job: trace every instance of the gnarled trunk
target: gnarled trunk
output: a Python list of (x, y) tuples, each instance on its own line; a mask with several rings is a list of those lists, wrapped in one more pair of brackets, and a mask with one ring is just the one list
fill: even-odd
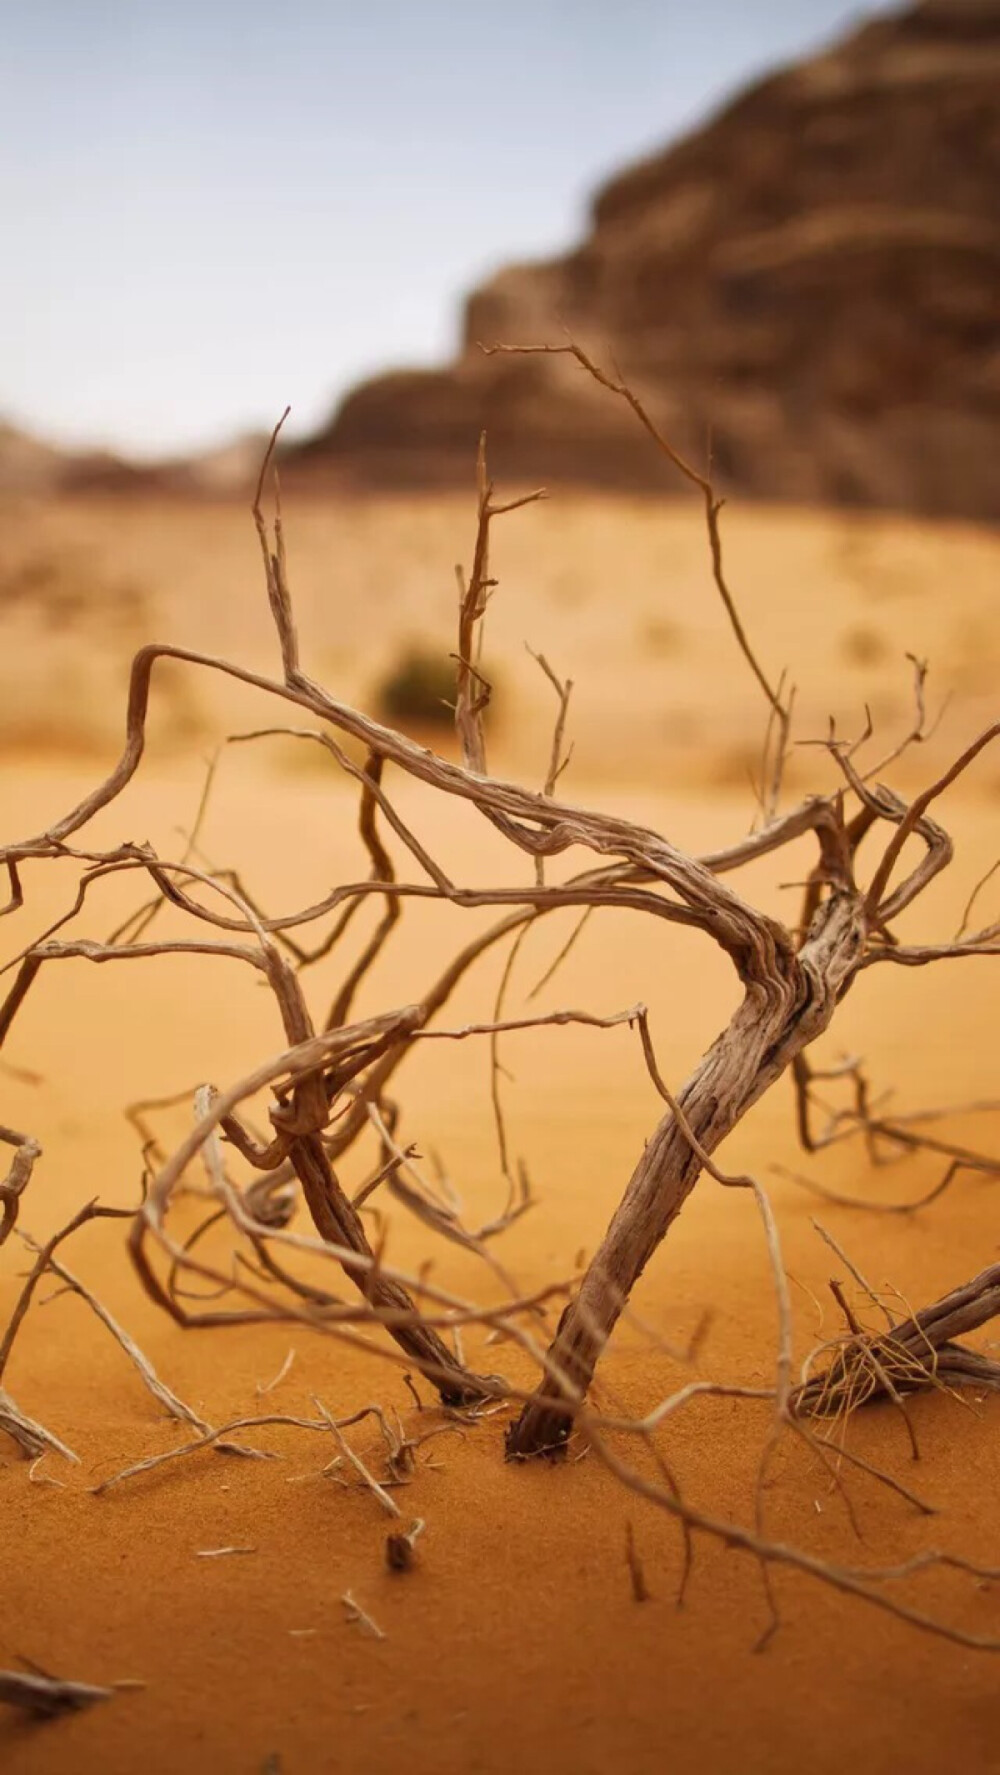
[(437, 1391), (444, 1405), (463, 1406), (483, 1399), (492, 1389), (465, 1369), (433, 1328), (425, 1324), (407, 1289), (372, 1265), (373, 1253), (358, 1212), (337, 1181), (318, 1133), (294, 1139), (288, 1154), (300, 1182), (315, 1228), (327, 1242), (354, 1250), (363, 1261), (354, 1265), (347, 1256), (341, 1259), (343, 1269), (365, 1299), (378, 1313), (384, 1313), (387, 1332)]
[[(772, 953), (768, 969), (748, 983), (746, 994), (726, 1030), (710, 1048), (678, 1096), (679, 1105), (702, 1149), (711, 1155), (749, 1109), (790, 1064), (794, 1056), (825, 1029), (858, 961), (862, 946), (863, 912), (856, 894), (837, 893), (820, 908), (803, 949), (781, 969)], [(572, 1426), (572, 1403), (584, 1398), (600, 1355), (638, 1278), (681, 1210), (702, 1169), (702, 1163), (672, 1111), (665, 1116), (646, 1145), (607, 1232), (586, 1273), (576, 1299), (565, 1312), (548, 1354), (552, 1369), (506, 1434), (507, 1457), (520, 1458), (560, 1450)]]

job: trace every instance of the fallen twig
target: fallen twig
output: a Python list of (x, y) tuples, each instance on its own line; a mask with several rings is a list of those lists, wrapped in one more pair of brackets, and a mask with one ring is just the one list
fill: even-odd
[(82, 1711), (99, 1702), (114, 1698), (115, 1688), (62, 1680), (35, 1673), (0, 1670), (0, 1702), (17, 1708), (39, 1719), (52, 1719), (65, 1714)]
[(347, 1614), (348, 1622), (359, 1626), (363, 1632), (378, 1640), (385, 1640), (387, 1636), (370, 1615), (357, 1602), (349, 1590), (343, 1594), (341, 1600)]

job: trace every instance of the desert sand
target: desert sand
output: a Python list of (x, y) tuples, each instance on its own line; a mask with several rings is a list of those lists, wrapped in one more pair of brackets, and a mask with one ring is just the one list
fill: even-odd
[[(998, 1658), (931, 1637), (798, 1575), (777, 1574), (782, 1627), (763, 1654), (752, 1650), (767, 1619), (758, 1569), (746, 1556), (702, 1541), (683, 1609), (678, 1528), (590, 1458), (512, 1467), (502, 1462), (503, 1413), (428, 1440), (399, 1508), (426, 1523), (411, 1573), (385, 1569), (387, 1519), (370, 1493), (321, 1474), (331, 1452), (323, 1437), (283, 1427), (247, 1435), (280, 1459), (248, 1462), (204, 1451), (94, 1496), (99, 1480), (183, 1440), (81, 1300), (53, 1289), (24, 1324), (4, 1384), (82, 1457), (75, 1468), (48, 1455), (33, 1477), (11, 1444), (0, 1448), (3, 1533), (0, 1666), (23, 1658), (66, 1678), (142, 1683), (82, 1715), (45, 1725), (0, 1719), (0, 1758), (10, 1771), (508, 1771), (866, 1771), (1000, 1768)], [(746, 831), (755, 809), (746, 774), (759, 752), (759, 714), (712, 595), (694, 508), (564, 499), (510, 521), (497, 543), (498, 594), (487, 640), (500, 688), (494, 753), (505, 772), (541, 781), (552, 709), (524, 640), (577, 680), (568, 798), (622, 809), (697, 852)], [(0, 814), (5, 837), (39, 828), (75, 801), (114, 756), (128, 649), (151, 634), (274, 665), (249, 518), (223, 507), (80, 504), (10, 511), (6, 557), (86, 563), (95, 594), (55, 620), (27, 598), (6, 617), (1, 672), (9, 685)], [(787, 661), (801, 687), (800, 734), (821, 733), (828, 713), (859, 731), (866, 701), (887, 735), (909, 721), (908, 649), (933, 657), (938, 693), (955, 692), (941, 729), (907, 758), (900, 783), (928, 777), (995, 713), (997, 541), (976, 529), (761, 510), (733, 514), (729, 551), (744, 613), (769, 660)], [(2, 1119), (36, 1133), (45, 1151), (22, 1208), (23, 1225), (42, 1238), (88, 1198), (134, 1203), (142, 1159), (122, 1105), (233, 1079), (282, 1042), (271, 1000), (229, 963), (178, 957), (103, 968), (61, 961), (39, 979), (4, 1053)], [(775, 1167), (792, 1167), (857, 1198), (903, 1203), (932, 1185), (940, 1159), (874, 1171), (854, 1145), (809, 1161), (796, 1148), (790, 1086), (769, 1093), (722, 1151), (724, 1166), (755, 1169), (772, 1195), (793, 1290), (797, 1355), (836, 1324), (827, 1279), (843, 1271), (812, 1225), (818, 1216), (873, 1281), (920, 1305), (996, 1259), (995, 1180), (966, 1174), (931, 1208), (898, 1217), (820, 1203)], [(569, 1028), (507, 1036), (504, 1092), (513, 1149), (528, 1160), (538, 1200), (497, 1249), (526, 1290), (572, 1273), (580, 1249), (592, 1251), (660, 1109), (630, 1031)], [(928, 1395), (912, 1405), (919, 1464), (893, 1411), (877, 1407), (851, 1424), (851, 1444), (935, 1506), (930, 1517), (860, 1473), (844, 1474), (857, 1525), (826, 1470), (786, 1438), (765, 1494), (767, 1532), (843, 1564), (886, 1564), (935, 1545), (1000, 1565), (998, 1401)], [(309, 669), (343, 693), (365, 699), (402, 637), (450, 638), (456, 561), (472, 548), (469, 502), (446, 500), (290, 510), (291, 560)], [(641, 1285), (598, 1375), (600, 1403), (633, 1416), (691, 1377), (770, 1385), (777, 1327), (766, 1254), (752, 1201), (703, 1179)], [(416, 1434), (445, 1421), (427, 1397), (419, 1414), (398, 1370), (292, 1326), (183, 1334), (141, 1295), (114, 1222), (85, 1227), (63, 1256), (131, 1331), (165, 1380), (212, 1423), (269, 1410), (311, 1417), (313, 1394), (339, 1416), (376, 1399)], [(858, 1052), (897, 1110), (998, 1098), (993, 962), (872, 972), (852, 992), (821, 1053)], [(360, 867), (353, 801), (333, 767), (279, 743), (225, 758), (201, 842), (213, 864), (236, 864), (270, 908), (301, 904)], [(736, 1002), (731, 970), (699, 936), (618, 914), (593, 921), (539, 1002), (609, 1012), (647, 1001), (663, 1074), (678, 1084)], [(263, 698), (170, 674), (140, 777), (92, 826), (94, 843), (147, 837), (170, 853), (191, 823), (213, 738), (275, 716)], [(503, 1204), (484, 1048), (426, 1043), (400, 1075), (407, 1138), (443, 1155), (474, 1224)], [(661, 1443), (692, 1502), (749, 1521), (755, 1465), (770, 1425), (767, 1405), (714, 1400), (674, 1417)], [(959, 858), (912, 919), (913, 938), (952, 934), (972, 885), (996, 858), (999, 763), (988, 754), (947, 808)], [(361, 1012), (407, 1003), (482, 914), (414, 906), (365, 987)], [(484, 879), (513, 867), (474, 813), (404, 786), (398, 805), (458, 878)], [(976, 1633), (1000, 1635), (1000, 1582), (937, 1574), (911, 1581), (900, 1595)], [(496, 1278), (393, 1208), (387, 1254), (404, 1266), (432, 1253), (438, 1280), (483, 1299), (497, 1298)], [(3, 930), (4, 960), (73, 901), (72, 865), (26, 868), (27, 911)], [(743, 891), (784, 915), (809, 853), (796, 847), (746, 873)], [(533, 933), (513, 978), (508, 1005), (517, 1010), (568, 932), (569, 922)], [(446, 1015), (450, 1026), (491, 1012), (501, 961), (493, 956), (470, 975)], [(78, 929), (101, 936), (142, 896), (120, 881), (95, 896)], [(996, 1153), (1000, 1115), (984, 1108), (943, 1123), (950, 1137)], [(472, 1364), (529, 1379), (518, 1353), (468, 1337)], [(807, 749), (793, 758), (792, 789), (831, 786), (830, 766)], [(22, 1256), (8, 1243), (0, 1276), (0, 1323), (15, 1299)], [(625, 1552), (629, 1522), (651, 1596), (635, 1600)], [(185, 1105), (153, 1117), (168, 1147), (190, 1126)], [(385, 1633), (377, 1640), (345, 1617), (347, 1590)], [(692, 1368), (680, 1356), (707, 1308), (712, 1317)], [(353, 1446), (376, 1463), (379, 1435), (361, 1425)], [(317, 1006), (336, 975), (327, 967), (313, 979)]]
[[(500, 583), (486, 625), (485, 659), (497, 682), (496, 764), (531, 783), (545, 773), (553, 699), (525, 648), (526, 642), (575, 683), (572, 728), (577, 783), (744, 788), (761, 750), (758, 694), (724, 627), (710, 579), (701, 507), (684, 499), (618, 499), (562, 491), (495, 524), (492, 563)], [(108, 759), (120, 743), (123, 666), (133, 648), (154, 636), (274, 670), (274, 650), (253, 527), (241, 504), (138, 499), (9, 500), (4, 503), (0, 558), (0, 737), (6, 755), (84, 749)], [(933, 743), (904, 760), (900, 780), (917, 780), (951, 755), (955, 737), (993, 717), (1000, 648), (995, 609), (1000, 543), (987, 527), (734, 503), (722, 516), (727, 566), (741, 609), (769, 670), (787, 668), (796, 686), (799, 736), (824, 734), (831, 714), (845, 735), (861, 732), (867, 703), (881, 733), (900, 732), (912, 711), (910, 652), (931, 661), (930, 706), (950, 695), (955, 710)], [(286, 493), (289, 564), (304, 652), (313, 675), (366, 708), (387, 669), (413, 640), (448, 651), (455, 646), (455, 563), (470, 565), (476, 531), (472, 475), (467, 495), (339, 499)], [(163, 668), (151, 741), (166, 757), (259, 715), (262, 705), (223, 683)], [(792, 755), (790, 787), (815, 779), (815, 759)], [(998, 765), (987, 758), (977, 780), (1000, 781)]]

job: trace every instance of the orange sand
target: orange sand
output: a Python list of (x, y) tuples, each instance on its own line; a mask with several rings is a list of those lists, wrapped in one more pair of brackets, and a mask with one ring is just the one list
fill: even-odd
[[(743, 789), (760, 753), (760, 697), (726, 629), (710, 579), (704, 525), (695, 504), (559, 494), (496, 523), (491, 564), (501, 583), (486, 623), (485, 661), (497, 680), (494, 730), (507, 768), (535, 782), (547, 757), (554, 698), (523, 644), (545, 653), (559, 673), (575, 680), (571, 720), (577, 781), (627, 787), (639, 782)], [(117, 747), (124, 662), (132, 648), (154, 637), (274, 670), (274, 648), (253, 527), (243, 506), (141, 500), (0, 504), (0, 748)], [(929, 709), (953, 695), (953, 718), (903, 766), (904, 782), (951, 757), (958, 713), (971, 732), (994, 718), (1000, 654), (996, 606), (1000, 537), (979, 526), (923, 523), (889, 516), (733, 506), (723, 517), (727, 569), (744, 618), (769, 671), (787, 666), (796, 685), (799, 736), (822, 734), (832, 713), (843, 733), (860, 733), (867, 703), (881, 733), (899, 732), (913, 708), (907, 650), (932, 661)], [(456, 562), (470, 563), (475, 527), (471, 484), (468, 496), (324, 500), (295, 494), (285, 502), (290, 568), (305, 658), (312, 674), (363, 707), (408, 642), (454, 647)], [(164, 667), (152, 733), (160, 747), (250, 723), (265, 707), (225, 681)], [(797, 752), (790, 761), (793, 781), (811, 780), (816, 756)], [(979, 776), (1000, 784), (1000, 766), (987, 759)], [(298, 774), (310, 767), (300, 748), (286, 762)], [(32, 596), (6, 600), (8, 584), (23, 588), (26, 575)]]
[[(82, 1301), (64, 1296), (31, 1311), (5, 1379), (12, 1394), (80, 1452), (79, 1469), (48, 1457), (34, 1486), (9, 1444), (0, 1449), (0, 1665), (20, 1655), (79, 1680), (142, 1679), (145, 1689), (46, 1727), (0, 1719), (0, 1760), (9, 1772), (261, 1771), (275, 1752), (286, 1775), (324, 1771), (498, 1772), (788, 1772), (936, 1775), (945, 1768), (1000, 1769), (1000, 1662), (932, 1639), (795, 1575), (777, 1577), (784, 1628), (763, 1656), (751, 1650), (766, 1617), (753, 1562), (703, 1542), (685, 1609), (675, 1608), (679, 1536), (665, 1515), (624, 1493), (595, 1460), (511, 1469), (501, 1461), (501, 1419), (429, 1442), (402, 1511), (427, 1520), (415, 1572), (400, 1578), (384, 1570), (385, 1519), (371, 1496), (319, 1476), (330, 1451), (321, 1437), (283, 1428), (253, 1435), (282, 1460), (248, 1463), (207, 1452), (95, 1498), (87, 1487), (133, 1460), (181, 1441)], [(270, 1000), (231, 962), (168, 960), (103, 968), (55, 963), (28, 999), (4, 1057), (45, 1077), (34, 1086), (1, 1074), (4, 1120), (37, 1131), (46, 1151), (23, 1208), (24, 1225), (43, 1235), (95, 1190), (105, 1201), (133, 1201), (140, 1166), (122, 1102), (234, 1077), (281, 1042)], [(506, 1039), (512, 1144), (529, 1159), (540, 1203), (505, 1239), (501, 1255), (527, 1287), (568, 1272), (581, 1245), (592, 1249), (659, 1108), (629, 1032), (569, 1029)], [(766, 1502), (770, 1532), (845, 1562), (884, 1562), (937, 1543), (1000, 1562), (998, 1400), (974, 1409), (935, 1396), (913, 1406), (924, 1459), (914, 1469), (899, 1422), (879, 1409), (854, 1425), (854, 1445), (916, 1487), (941, 1513), (929, 1521), (861, 1475), (848, 1479), (865, 1539), (857, 1541), (826, 1475), (794, 1446), (776, 1460)], [(375, 1398), (419, 1424), (398, 1370), (290, 1328), (182, 1334), (139, 1295), (114, 1224), (85, 1228), (63, 1255), (125, 1321), (169, 1383), (214, 1421), (265, 1408), (310, 1415), (313, 1392), (339, 1415)], [(863, 1048), (877, 1083), (899, 1086), (898, 1107), (995, 1095), (995, 980), (988, 961), (918, 973), (875, 970), (851, 993), (826, 1053)], [(681, 1345), (708, 1304), (715, 1314), (696, 1373), (765, 1384), (774, 1356), (774, 1308), (753, 1203), (704, 1181), (636, 1294), (642, 1316)], [(611, 1010), (648, 999), (663, 1072), (676, 1082), (724, 1020), (735, 993), (729, 969), (699, 938), (619, 914), (592, 925), (543, 1002)], [(203, 841), (210, 857), (244, 866), (271, 908), (306, 903), (355, 858), (350, 801), (318, 778), (292, 780), (263, 768), (226, 777)], [(895, 1220), (832, 1207), (818, 1211), (876, 1283), (891, 1279), (917, 1303), (957, 1283), (997, 1255), (995, 1182), (966, 1176), (929, 1211)], [(475, 1222), (500, 1200), (482, 1047), (427, 1044), (401, 1076), (407, 1137), (443, 1151)], [(818, 1299), (838, 1266), (809, 1223), (818, 1204), (767, 1167), (797, 1163), (788, 1090), (779, 1087), (729, 1143), (723, 1163), (757, 1167), (771, 1186), (794, 1288), (798, 1350), (815, 1341)], [(767, 1409), (727, 1402), (694, 1406), (662, 1442), (692, 1499), (745, 1517)], [(146, 778), (94, 827), (94, 841), (148, 836), (171, 851), (197, 797), (198, 767)], [(407, 1001), (474, 915), (419, 907), (369, 987), (364, 1009)], [(995, 802), (971, 795), (951, 810), (963, 861), (912, 922), (914, 931), (952, 931), (968, 886), (996, 854)], [(689, 1375), (635, 1330), (622, 1331), (601, 1370), (602, 1397), (638, 1413)], [(746, 828), (746, 796), (669, 801), (636, 789), (625, 806), (697, 849)], [(489, 874), (494, 844), (471, 815), (409, 790), (400, 803), (455, 870)], [(26, 767), (3, 782), (0, 830), (20, 833), (62, 810), (94, 774)], [(905, 1594), (979, 1632), (1000, 1634), (1000, 1586), (932, 1577)], [(887, 1175), (844, 1153), (810, 1171), (841, 1188), (901, 1200), (939, 1174), (932, 1162)], [(3, 939), (19, 944), (71, 898), (70, 872), (26, 870), (32, 908)], [(748, 872), (745, 890), (785, 909), (804, 851)], [(475, 1261), (437, 1242), (441, 1281), (493, 1299), (496, 1283)], [(511, 991), (516, 1008), (568, 927), (536, 932)], [(462, 989), (448, 1021), (488, 1011), (499, 969), (495, 957)], [(137, 891), (109, 884), (78, 928), (103, 935)], [(389, 1255), (410, 1262), (433, 1241), (395, 1213)], [(630, 1518), (653, 1599), (634, 1602), (624, 1557)], [(379, 1643), (347, 1624), (339, 1598), (348, 1588), (386, 1632)], [(995, 1116), (951, 1123), (955, 1136), (997, 1148)], [(21, 1258), (10, 1242), (0, 1278), (0, 1322), (14, 1297)], [(523, 1374), (509, 1349), (483, 1351), (470, 1339), (471, 1359)], [(257, 1397), (293, 1345), (296, 1361), (273, 1394)], [(248, 1556), (201, 1560), (199, 1548), (252, 1545)], [(180, 1110), (158, 1124), (173, 1139), (187, 1126)], [(355, 1446), (376, 1458), (378, 1437), (362, 1428)]]
[[(244, 1463), (207, 1452), (95, 1498), (92, 1483), (181, 1439), (79, 1298), (32, 1307), (5, 1379), (12, 1394), (81, 1454), (79, 1469), (48, 1457), (33, 1484), (11, 1445), (0, 1443), (0, 1666), (21, 1656), (79, 1680), (143, 1679), (147, 1686), (85, 1715), (42, 1727), (0, 1717), (0, 1761), (12, 1771), (260, 1771), (275, 1753), (284, 1772), (707, 1772), (1000, 1770), (997, 1659), (947, 1646), (796, 1576), (777, 1577), (785, 1627), (762, 1657), (751, 1650), (765, 1619), (758, 1573), (746, 1558), (703, 1543), (685, 1610), (673, 1606), (681, 1559), (675, 1525), (623, 1491), (596, 1462), (511, 1469), (501, 1462), (501, 1419), (434, 1440), (401, 1508), (428, 1523), (411, 1575), (384, 1570), (385, 1519), (371, 1497), (319, 1477), (330, 1450), (318, 1435), (273, 1428), (253, 1437), (282, 1460)], [(521, 644), (525, 639), (578, 681), (570, 725), (578, 747), (565, 792), (651, 820), (685, 845), (705, 849), (745, 830), (761, 712), (707, 584), (704, 533), (691, 506), (559, 497), (498, 529), (487, 650), (500, 684), (494, 740), (505, 769), (539, 781), (552, 717), (551, 695)], [(0, 834), (23, 834), (53, 819), (96, 779), (118, 744), (126, 654), (153, 635), (274, 668), (252, 528), (238, 508), (92, 501), (4, 506), (0, 582), (26, 562), (32, 597), (0, 602)], [(927, 777), (995, 712), (997, 539), (973, 527), (759, 509), (732, 512), (727, 533), (732, 580), (765, 660), (794, 666), (804, 735), (820, 731), (830, 710), (854, 733), (868, 702), (887, 737), (908, 719), (907, 647), (934, 660), (932, 700), (952, 688), (957, 699), (937, 738), (905, 763), (905, 781)], [(22, 1210), (25, 1227), (44, 1236), (88, 1197), (133, 1202), (140, 1164), (122, 1104), (235, 1077), (281, 1043), (271, 1000), (236, 963), (176, 958), (135, 966), (55, 965), (35, 984), (2, 1058), (43, 1075), (34, 1086), (0, 1068), (0, 1120), (37, 1132), (46, 1149)], [(411, 635), (452, 645), (455, 560), (470, 557), (472, 499), (295, 502), (287, 514), (292, 568), (308, 666), (345, 694), (362, 699)], [(503, 1241), (502, 1256), (526, 1288), (569, 1273), (582, 1245), (592, 1251), (659, 1108), (629, 1033), (570, 1029), (506, 1040), (511, 1144), (529, 1160), (539, 1204)], [(841, 1561), (891, 1561), (936, 1543), (999, 1562), (997, 1400), (976, 1409), (929, 1397), (912, 1408), (924, 1456), (916, 1469), (893, 1413), (876, 1410), (853, 1426), (855, 1443), (939, 1507), (931, 1521), (859, 1474), (848, 1481), (865, 1540), (858, 1542), (825, 1473), (790, 1445), (775, 1463), (767, 1501), (769, 1531)], [(376, 1398), (420, 1428), (398, 1370), (291, 1328), (181, 1334), (138, 1293), (115, 1225), (88, 1226), (63, 1254), (129, 1327), (171, 1385), (214, 1422), (267, 1407), (309, 1416), (314, 1392), (338, 1415)], [(864, 1051), (876, 1086), (896, 1084), (898, 1108), (996, 1096), (994, 968), (985, 961), (909, 973), (873, 970), (848, 997), (824, 1054)], [(299, 906), (360, 871), (352, 805), (318, 753), (282, 748), (225, 761), (203, 843), (211, 860), (239, 865), (270, 908)], [(763, 1384), (774, 1360), (774, 1304), (752, 1203), (703, 1182), (636, 1294), (642, 1319), (678, 1347), (710, 1304), (715, 1316), (696, 1373)], [(595, 920), (542, 1002), (610, 1011), (647, 999), (663, 1072), (676, 1083), (726, 1019), (736, 990), (727, 964), (700, 938), (623, 914)], [(281, 718), (271, 703), (203, 676), (166, 673), (157, 688), (143, 777), (93, 829), (94, 843), (148, 837), (174, 855), (199, 795), (200, 754), (219, 733)], [(930, 1210), (903, 1219), (819, 1208), (870, 1277), (926, 1301), (996, 1257), (995, 1183), (966, 1175)], [(501, 1202), (482, 1046), (427, 1044), (400, 1075), (407, 1138), (443, 1151), (474, 1225)], [(756, 1167), (771, 1187), (794, 1289), (797, 1350), (809, 1349), (835, 1261), (810, 1224), (818, 1204), (768, 1167), (798, 1164), (787, 1088), (779, 1086), (726, 1147), (725, 1164)], [(766, 1409), (716, 1402), (674, 1419), (662, 1442), (693, 1501), (746, 1519)], [(997, 761), (984, 757), (951, 813), (961, 859), (910, 920), (912, 936), (953, 931), (969, 886), (996, 855)], [(414, 905), (359, 1008), (383, 1009), (419, 994), (450, 945), (482, 915)], [(517, 867), (472, 814), (409, 789), (400, 804), (456, 875), (510, 878)], [(637, 1413), (691, 1375), (631, 1327), (620, 1332), (600, 1371), (603, 1400)], [(442, 1282), (486, 1299), (497, 1295), (489, 1272), (394, 1212), (389, 1254), (412, 1265), (432, 1247)], [(808, 1169), (836, 1188), (898, 1200), (921, 1193), (941, 1172), (934, 1161), (877, 1175), (844, 1150)], [(1000, 1634), (1000, 1590), (955, 1578), (923, 1580), (905, 1594), (978, 1632)], [(25, 869), (30, 911), (0, 926), (4, 959), (72, 901), (72, 866)], [(745, 873), (744, 892), (786, 914), (810, 854), (802, 846)], [(513, 1011), (567, 934), (569, 921), (534, 932), (511, 987)], [(489, 1013), (501, 963), (491, 957), (456, 995), (449, 1022)], [(137, 900), (135, 885), (104, 884), (77, 929), (100, 936)], [(633, 1601), (624, 1553), (630, 1518), (653, 1600)], [(339, 1598), (349, 1588), (387, 1634), (378, 1643), (347, 1624)], [(0, 1261), (0, 1323), (14, 1298), (23, 1254), (9, 1241)], [(953, 1137), (998, 1150), (994, 1115), (952, 1122)], [(513, 1355), (468, 1340), (471, 1360), (526, 1378)], [(813, 752), (792, 757), (795, 782), (832, 780)], [(249, 1544), (248, 1556), (200, 1560), (198, 1549)], [(169, 1143), (188, 1126), (179, 1110), (156, 1123)], [(259, 1398), (292, 1346), (296, 1359), (281, 1386)], [(663, 785), (680, 781), (699, 797), (663, 799)], [(361, 1428), (355, 1446), (377, 1458), (377, 1437)], [(320, 1009), (334, 976), (314, 979)]]

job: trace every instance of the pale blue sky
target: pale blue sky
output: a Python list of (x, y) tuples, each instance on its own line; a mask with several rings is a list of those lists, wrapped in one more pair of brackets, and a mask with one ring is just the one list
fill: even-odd
[(581, 233), (589, 193), (601, 178), (692, 125), (755, 74), (822, 44), (862, 15), (891, 7), (831, 0), (497, 0), (169, 0), (0, 0), (0, 182), (5, 250), (0, 288), (0, 414), (61, 442), (103, 444), (144, 454), (206, 445), (270, 422), (291, 401), (296, 430), (311, 428), (358, 377), (391, 364), (433, 362), (452, 348), (461, 293), (502, 262), (562, 250)]

